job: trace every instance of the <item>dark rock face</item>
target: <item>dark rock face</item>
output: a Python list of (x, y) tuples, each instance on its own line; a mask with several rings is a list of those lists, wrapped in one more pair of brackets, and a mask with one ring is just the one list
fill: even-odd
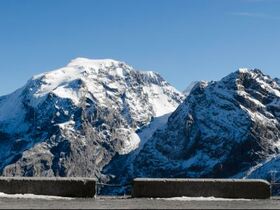
[[(106, 182), (108, 178), (106, 174), (101, 173), (104, 166), (110, 163), (111, 159), (118, 154), (126, 154), (136, 149), (140, 141), (136, 131), (146, 125), (156, 116), (173, 111), (181, 102), (183, 97), (176, 89), (171, 86), (158, 74), (151, 72), (142, 72), (136, 71), (124, 63), (112, 60), (100, 60), (76, 59), (67, 66), (57, 70), (33, 77), (24, 87), (9, 95), (0, 98), (0, 169), (2, 174), (6, 176), (41, 176), (94, 177)], [(154, 102), (163, 101), (164, 106), (159, 109), (159, 105)]]
[(279, 154), (280, 132), (280, 119), (279, 115), (280, 99), (280, 87), (275, 80), (265, 75), (259, 70), (240, 70), (216, 82), (201, 82), (194, 87), (189, 95), (185, 100), (170, 117), (166, 128), (156, 132), (144, 147), (134, 162), (134, 177), (141, 177), (248, 177), (254, 170), (257, 164), (261, 164)]

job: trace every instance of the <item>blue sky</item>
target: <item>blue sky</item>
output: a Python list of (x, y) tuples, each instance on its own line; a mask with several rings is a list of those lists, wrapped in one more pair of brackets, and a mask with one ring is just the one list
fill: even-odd
[(159, 72), (163, 77), (180, 90), (184, 89), (191, 81), (200, 80), (217, 80), (240, 67), (259, 68), (273, 77), (280, 77), (280, 61), (279, 57), (280, 45), (280, 0), (74, 0), (0, 0), (0, 95), (9, 93), (23, 85), (32, 75), (62, 67), (75, 57), (100, 58), (110, 58), (124, 61), (139, 70), (153, 70)]

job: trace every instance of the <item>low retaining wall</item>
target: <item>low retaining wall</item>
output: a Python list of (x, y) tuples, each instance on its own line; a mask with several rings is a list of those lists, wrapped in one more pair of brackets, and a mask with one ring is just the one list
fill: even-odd
[(94, 197), (96, 193), (96, 180), (91, 178), (59, 178), (53, 177), (55, 178), (31, 177), (0, 177), (0, 192), (11, 194), (27, 194), (46, 195), (58, 196), (71, 197)]
[(239, 179), (153, 179), (137, 178), (139, 179), (134, 179), (133, 184), (132, 197), (180, 197), (180, 196), (197, 197), (203, 196), (204, 197), (212, 197), (210, 196), (225, 198), (236, 198), (259, 199), (265, 199), (270, 197), (270, 185), (267, 181), (263, 180), (245, 179), (247, 180)]

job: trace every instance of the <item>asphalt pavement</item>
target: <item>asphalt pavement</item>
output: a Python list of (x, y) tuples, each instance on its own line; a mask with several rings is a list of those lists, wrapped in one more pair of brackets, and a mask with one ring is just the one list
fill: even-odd
[(188, 198), (160, 199), (140, 198), (118, 197), (100, 197), (83, 199), (79, 198), (70, 199), (60, 198), (33, 198), (11, 197), (0, 197), (0, 208), (3, 209), (280, 209), (280, 197), (273, 197), (269, 199), (248, 200), (244, 199), (211, 199), (213, 198), (205, 199), (196, 198), (192, 199)]

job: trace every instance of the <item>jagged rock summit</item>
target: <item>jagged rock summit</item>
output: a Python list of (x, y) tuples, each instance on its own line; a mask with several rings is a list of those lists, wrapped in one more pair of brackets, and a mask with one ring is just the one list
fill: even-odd
[(136, 149), (142, 141), (136, 132), (148, 125), (155, 118), (173, 112), (183, 99), (182, 94), (170, 85), (158, 73), (137, 71), (125, 63), (109, 59), (99, 60), (94, 60), (83, 58), (78, 58), (73, 60), (65, 67), (32, 77), (25, 86), (19, 89), (12, 94), (0, 97), (0, 170), (3, 175), (10, 176), (79, 176), (96, 177), (106, 181), (106, 175), (101, 174), (102, 169), (117, 154), (126, 154)]
[[(134, 165), (135, 170), (133, 176), (140, 177), (231, 177), (241, 178), (252, 177), (255, 173), (254, 178), (268, 178), (270, 169), (279, 170), (279, 162), (280, 136), (280, 91), (279, 80), (270, 78), (257, 69), (252, 70), (244, 69), (240, 69), (216, 82), (201, 82), (195, 85), (185, 100), (169, 118), (166, 128), (161, 130), (157, 131), (140, 152), (135, 160)], [(269, 162), (273, 159), (273, 167)], [(257, 171), (262, 171), (262, 173), (257, 173)], [(262, 167), (265, 163), (266, 168)]]

